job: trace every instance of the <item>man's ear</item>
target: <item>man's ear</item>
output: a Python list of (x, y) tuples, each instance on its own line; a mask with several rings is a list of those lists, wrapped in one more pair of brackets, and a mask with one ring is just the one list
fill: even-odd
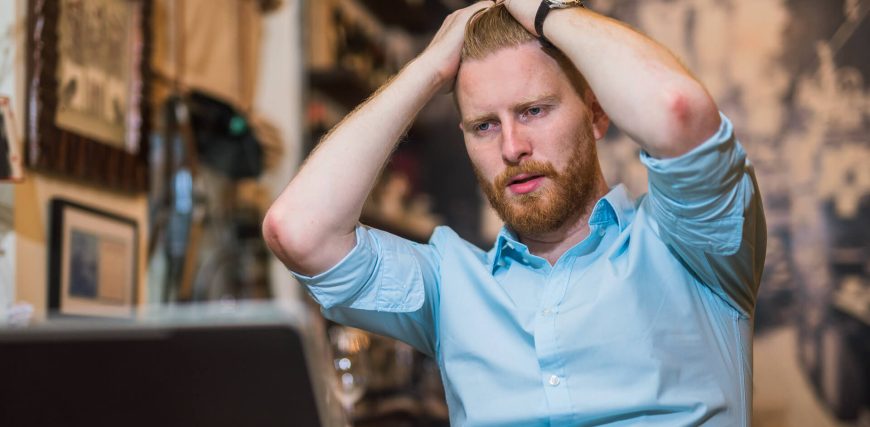
[(596, 140), (601, 140), (607, 133), (610, 122), (608, 115), (603, 109), (597, 99), (594, 93), (591, 89), (586, 89), (585, 101), (592, 116), (592, 124), (593, 134)]

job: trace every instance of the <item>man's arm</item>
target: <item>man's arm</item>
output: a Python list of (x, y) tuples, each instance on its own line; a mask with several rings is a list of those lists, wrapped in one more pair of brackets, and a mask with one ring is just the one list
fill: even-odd
[[(553, 9), (544, 21), (543, 30), (545, 37), (565, 54), (583, 74), (604, 110), (615, 124), (652, 155), (660, 158), (675, 157), (687, 152), (704, 141), (716, 132), (720, 123), (718, 108), (702, 84), (695, 79), (668, 49), (623, 23), (583, 8)], [(506, 0), (505, 5), (515, 18), (534, 35), (534, 18), (541, 0)]]
[[(657, 224), (660, 237), (697, 277), (741, 313), (751, 314), (763, 268), (766, 244), (766, 226), (757, 185), (745, 152), (736, 139), (729, 121), (721, 119), (718, 108), (705, 89), (666, 48), (622, 23), (582, 8), (551, 10), (543, 25), (544, 35), (571, 60), (588, 81), (603, 109), (618, 127), (639, 143), (646, 153), (640, 157), (649, 171), (649, 193), (642, 203)], [(506, 0), (507, 9), (529, 30), (534, 34), (534, 18), (541, 0)]]
[(490, 6), (492, 2), (480, 2), (450, 14), (425, 51), (403, 68), (401, 72), (367, 101), (350, 114), (326, 136), (267, 212), (262, 230), (267, 244), (283, 263), (298, 273), (315, 274), (326, 270), (340, 261), (355, 245), (354, 229), (359, 220), (363, 205), (379, 173), (401, 136), (424, 105), (438, 90), (455, 77), (466, 24), (477, 10)]

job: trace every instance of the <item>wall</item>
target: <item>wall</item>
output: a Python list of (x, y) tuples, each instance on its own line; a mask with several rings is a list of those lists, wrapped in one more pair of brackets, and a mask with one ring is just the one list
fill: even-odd
[[(27, 170), (24, 183), (14, 185), (13, 193), (15, 245), (15, 300), (33, 304), (35, 317), (39, 319), (45, 318), (47, 301), (47, 262), (49, 213), (47, 208), (52, 197), (62, 197), (116, 214), (132, 218), (139, 223), (139, 301), (145, 301), (145, 257), (147, 229), (147, 202), (144, 194), (130, 195), (111, 192), (97, 187), (70, 182), (65, 179)], [(0, 1), (0, 17), (15, 17), (14, 27), (21, 29), (15, 33), (16, 62), (10, 73), (4, 80), (3, 92), (10, 87), (19, 123), (18, 129), (24, 129), (23, 120), (26, 80), (23, 54), (26, 41), (26, 0)]]

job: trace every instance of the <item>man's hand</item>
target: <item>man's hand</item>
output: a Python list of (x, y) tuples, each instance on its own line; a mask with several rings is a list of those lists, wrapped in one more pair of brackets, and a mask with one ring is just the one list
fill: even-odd
[(515, 19), (527, 29), (531, 33), (537, 35), (534, 28), (534, 19), (541, 0), (503, 0), (504, 5)]
[(418, 58), (437, 71), (440, 86), (452, 87), (452, 82), (455, 78), (458, 71), (466, 26), (471, 19), (480, 11), (493, 5), (494, 1), (480, 1), (472, 5), (455, 11), (446, 17), (442, 25), (430, 43)]
[[(584, 8), (565, 8), (551, 11), (544, 22), (545, 37), (568, 57), (584, 76), (611, 120), (647, 152), (656, 157), (675, 157), (687, 152), (714, 134), (720, 123), (718, 108), (701, 83), (696, 80), (676, 57), (665, 47), (621, 22), (598, 14)], [(535, 35), (534, 22), (541, 0), (505, 0), (504, 4), (513, 17), (531, 33)]]

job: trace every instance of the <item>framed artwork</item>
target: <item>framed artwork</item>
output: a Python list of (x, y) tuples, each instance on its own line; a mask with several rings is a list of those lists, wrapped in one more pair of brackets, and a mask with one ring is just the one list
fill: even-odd
[(148, 176), (146, 139), (148, 111), (147, 98), (150, 0), (34, 0), (28, 2), (28, 84), (26, 130), (27, 139), (26, 160), (28, 166), (51, 173), (56, 173), (126, 192), (147, 191)]
[(98, 317), (132, 317), (135, 309), (137, 292), (138, 226), (134, 220), (112, 214), (62, 199), (53, 199), (50, 206), (51, 214), (49, 268), (49, 309), (53, 314)]
[(21, 150), (21, 140), (16, 127), (16, 121), (12, 111), (11, 98), (0, 95), (0, 182), (9, 181), (21, 181), (23, 178), (23, 170)]

